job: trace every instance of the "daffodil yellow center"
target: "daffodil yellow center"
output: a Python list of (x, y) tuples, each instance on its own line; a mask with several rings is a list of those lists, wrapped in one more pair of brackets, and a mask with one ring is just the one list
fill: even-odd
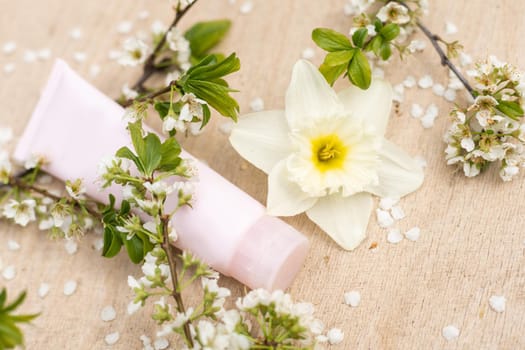
[(324, 172), (332, 170), (338, 170), (343, 168), (347, 153), (348, 153), (348, 148), (339, 137), (337, 134), (332, 134), (328, 135), (325, 135), (311, 140), (312, 154), (312, 161), (316, 167), (320, 172)]

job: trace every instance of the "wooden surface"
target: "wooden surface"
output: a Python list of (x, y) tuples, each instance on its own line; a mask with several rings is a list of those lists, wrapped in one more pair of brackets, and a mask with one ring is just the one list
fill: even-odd
[[(451, 104), (427, 91), (413, 89), (408, 92), (398, 114), (393, 113), (387, 136), (414, 155), (421, 155), (427, 160), (426, 179), (421, 189), (400, 202), (408, 216), (398, 224), (404, 230), (416, 225), (422, 228), (421, 240), (393, 245), (386, 242), (386, 231), (378, 227), (375, 218), (371, 220), (367, 240), (354, 252), (343, 251), (303, 216), (286, 220), (311, 238), (311, 248), (306, 264), (291, 289), (296, 299), (314, 302), (319, 316), (328, 327), (341, 327), (345, 333), (344, 343), (333, 349), (525, 349), (524, 176), (511, 183), (502, 183), (493, 171), (471, 181), (444, 164), (442, 138)], [(32, 327), (27, 327), (27, 349), (105, 349), (104, 335), (119, 330), (122, 338), (112, 349), (136, 349), (141, 347), (140, 334), (153, 335), (154, 325), (145, 313), (127, 317), (125, 309), (131, 295), (126, 283), (127, 274), (139, 275), (139, 269), (122, 256), (113, 260), (104, 260), (91, 246), (96, 237), (86, 236), (76, 256), (66, 254), (62, 243), (50, 241), (34, 227), (21, 229), (3, 221), (0, 225), (0, 255), (4, 265), (15, 264), (18, 276), (12, 281), (1, 280), (11, 291), (30, 290), (24, 311), (43, 311)], [(109, 49), (117, 48), (125, 36), (116, 32), (117, 23), (132, 19), (136, 29), (148, 30), (152, 19), (171, 20), (166, 0), (78, 0), (14, 1), (0, 0), (0, 44), (14, 39), (19, 47), (14, 56), (0, 55), (0, 66), (16, 61), (16, 70), (10, 75), (0, 74), (0, 125), (13, 127), (16, 135), (21, 135), (53, 61), (23, 63), (23, 50), (51, 48), (54, 57), (63, 57), (86, 77), (93, 63), (103, 66), (101, 74), (91, 81), (109, 96), (117, 96), (123, 83), (131, 83), (140, 71), (121, 68), (107, 57)], [(317, 1), (293, 0), (254, 0), (254, 10), (245, 16), (239, 13), (240, 0), (233, 6), (226, 0), (202, 0), (182, 23), (183, 28), (197, 19), (232, 18), (234, 25), (221, 50), (237, 52), (242, 61), (243, 69), (229, 81), (242, 92), (237, 95), (243, 112), (249, 111), (249, 102), (258, 95), (264, 99), (267, 108), (282, 108), (284, 95), (293, 63), (299, 58), (303, 49), (314, 46), (310, 39), (311, 29), (324, 25), (346, 32), (351, 22), (342, 12), (343, 0)], [(441, 0), (432, 2), (431, 15), (424, 20), (435, 31), (444, 32), (444, 20), (452, 20), (459, 28), (459, 33), (449, 38), (459, 38), (468, 52), (481, 59), (490, 53), (525, 68), (525, 47), (523, 43), (525, 3), (519, 0), (505, 0), (501, 2)], [(266, 193), (266, 176), (243, 161), (228, 144), (227, 137), (217, 129), (224, 120), (217, 118), (204, 135), (185, 142), (187, 148), (264, 204)], [(428, 47), (424, 54), (387, 68), (387, 76), (395, 85), (409, 73), (417, 77), (431, 73), (437, 81), (446, 83), (446, 71), (439, 67), (437, 57)], [(413, 101), (425, 105), (435, 101), (441, 109), (435, 128), (426, 130), (408, 114)], [(488, 299), (493, 293), (507, 297), (507, 310), (499, 315), (489, 308)], [(353, 309), (343, 304), (343, 292), (357, 289), (362, 295), (361, 305)], [(441, 335), (442, 327), (455, 324), (462, 331), (457, 341), (447, 342)], [(117, 308), (117, 320), (108, 323), (101, 321), (100, 311), (107, 304)], [(62, 292), (64, 282), (72, 278), (80, 283), (74, 296), (65, 297)], [(51, 283), (51, 293), (43, 300), (36, 295), (41, 282)], [(19, 252), (8, 252), (5, 242), (13, 238), (23, 246)], [(77, 26), (83, 29), (84, 37), (76, 42), (69, 37), (69, 31)], [(75, 51), (86, 51), (87, 62), (77, 63), (72, 58)], [(222, 279), (238, 296), (243, 288), (235, 281)], [(152, 15), (145, 21), (137, 20), (137, 12), (148, 8)], [(319, 63), (323, 55), (317, 50), (314, 62)], [(376, 241), (378, 248), (368, 249)]]

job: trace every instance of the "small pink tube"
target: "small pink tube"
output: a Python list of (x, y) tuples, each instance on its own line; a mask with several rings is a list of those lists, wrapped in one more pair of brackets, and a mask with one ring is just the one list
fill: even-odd
[[(223, 274), (234, 278), (251, 288), (287, 289), (302, 266), (308, 250), (308, 239), (291, 226), (276, 218), (267, 216), (262, 205), (201, 162), (197, 162), (200, 180), (196, 185), (193, 209), (184, 206), (176, 215), (173, 223), (180, 237), (176, 244), (179, 248), (189, 250)], [(110, 192), (121, 198), (121, 188), (116, 186), (101, 191), (96, 183), (98, 165), (103, 157), (112, 155), (123, 145), (130, 145), (130, 139), (126, 129), (126, 124), (122, 119), (124, 109), (81, 78), (63, 61), (57, 60), (47, 84), (14, 153), (14, 159), (22, 163), (34, 154), (44, 156), (48, 162), (43, 169), (61, 180), (82, 178), (85, 183), (89, 197), (105, 203)], [(174, 203), (178, 199), (173, 196), (168, 199)], [(184, 152), (185, 157), (192, 156)]]

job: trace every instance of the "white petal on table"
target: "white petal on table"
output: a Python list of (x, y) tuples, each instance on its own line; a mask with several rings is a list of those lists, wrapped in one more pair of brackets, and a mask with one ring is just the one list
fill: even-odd
[(390, 197), (399, 198), (408, 194), (418, 189), (422, 184), (424, 177), (423, 171), (419, 163), (412, 158), (404, 151), (394, 144), (387, 140), (383, 140), (383, 145), (379, 153), (381, 161), (378, 171), (379, 179), (379, 184), (368, 187), (366, 190), (380, 197)]
[(335, 241), (342, 247), (347, 250), (351, 250), (356, 248), (366, 236), (366, 231), (372, 210), (373, 202), (371, 195), (367, 193), (359, 193), (345, 198), (337, 194), (328, 196), (321, 198), (311, 209), (307, 210), (307, 216), (322, 229)]
[(316, 67), (308, 61), (301, 59), (295, 65), (293, 69), (291, 81), (286, 94), (286, 117), (291, 128), (293, 129), (299, 127), (305, 122), (329, 116), (341, 115), (343, 112), (343, 106), (334, 90), (329, 85)]
[(384, 135), (389, 119), (392, 103), (393, 90), (390, 84), (380, 79), (374, 79), (368, 90), (362, 90), (357, 87), (353, 86), (344, 90), (339, 93), (339, 98), (344, 105), (345, 111), (351, 112), (352, 116), (359, 118), (374, 126), (379, 135)]
[(279, 216), (292, 216), (303, 212), (311, 208), (316, 203), (318, 199), (309, 195), (301, 190), (299, 186), (288, 179), (288, 171), (286, 167), (286, 159), (284, 159), (275, 166), (268, 178), (268, 189), (267, 210), (270, 215)]
[(281, 160), (287, 157), (291, 152), (291, 146), (288, 134), (289, 131), (287, 122), (283, 111), (265, 111), (249, 114), (241, 117), (236, 125), (234, 126), (230, 136), (230, 141), (234, 149), (244, 158), (258, 168), (269, 174), (273, 167)]

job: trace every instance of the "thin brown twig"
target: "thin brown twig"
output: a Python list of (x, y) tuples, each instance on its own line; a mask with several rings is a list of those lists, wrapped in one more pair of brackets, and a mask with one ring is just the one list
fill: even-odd
[[(21, 189), (37, 193), (45, 197), (51, 198), (53, 200), (57, 202), (61, 201), (62, 197), (56, 195), (43, 188), (38, 187), (34, 185), (28, 184), (21, 180), (21, 177), (15, 176), (10, 179), (8, 184), (5, 186), (13, 187), (17, 187)], [(86, 205), (82, 205), (81, 203), (76, 200), (72, 198), (67, 201), (73, 201), (73, 205), (79, 208), (83, 208), (92, 216), (98, 218), (103, 218), (100, 212), (94, 210)]]
[[(166, 253), (170, 270), (173, 288), (172, 295), (176, 302), (178, 311), (182, 313), (186, 313), (185, 307), (183, 302), (178, 280), (175, 257), (174, 251), (174, 247), (170, 244), (169, 239), (169, 216), (165, 216), (161, 214), (161, 218), (163, 234), (163, 240), (162, 247)], [(184, 323), (183, 327), (186, 340), (191, 349), (194, 346), (190, 328), (190, 322), (189, 320)]]
[(425, 25), (418, 21), (417, 25), (425, 35), (431, 42), (433, 47), (440, 57), (441, 61), (441, 65), (446, 66), (452, 71), (461, 82), (466, 89), (473, 98), (477, 97), (474, 92), (475, 91), (470, 84), (466, 79), (459, 71), (456, 66), (452, 63), (444, 51), (438, 43), (443, 40), (439, 36), (432, 33)]
[[(430, 41), (435, 50), (438, 54), (441, 60), (441, 65), (449, 68), (456, 76), (472, 97), (475, 98), (476, 96), (475, 91), (465, 77), (461, 73), (457, 67), (453, 64), (439, 44), (440, 41), (444, 42), (439, 36), (433, 33), (421, 22), (417, 20), (416, 24), (424, 34)], [(387, 2), (395, 2), (405, 7), (410, 11), (412, 11), (410, 7), (403, 1), (399, 0), (391, 0)]]
[(141, 92), (145, 91), (144, 83), (159, 69), (155, 67), (155, 61), (158, 55), (164, 46), (166, 42), (168, 33), (175, 27), (184, 16), (199, 0), (195, 0), (195, 1), (186, 6), (184, 9), (177, 8), (174, 20), (164, 34), (161, 39), (145, 62), (142, 75), (133, 86), (132, 89)]
[(127, 100), (127, 101), (121, 104), (124, 108), (128, 107), (132, 105), (136, 102), (140, 103), (148, 101), (154, 98), (164, 94), (170, 92), (173, 86), (176, 85), (177, 81), (173, 80), (165, 87), (161, 89), (150, 93), (141, 97), (134, 99)]

